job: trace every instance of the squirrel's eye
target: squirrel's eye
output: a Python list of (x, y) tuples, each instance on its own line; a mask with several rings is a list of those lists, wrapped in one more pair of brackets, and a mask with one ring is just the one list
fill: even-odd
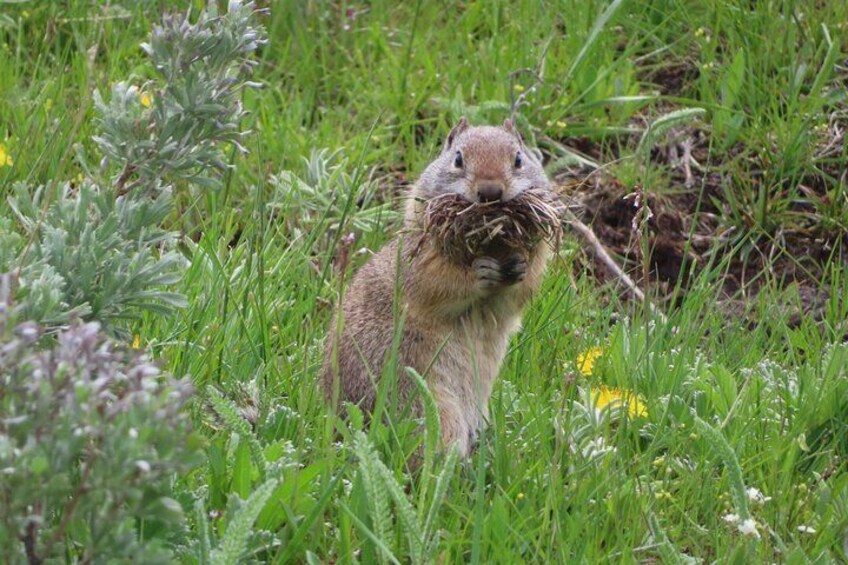
[(516, 154), (514, 165), (515, 168), (521, 168), (521, 167), (523, 163), (521, 154), (520, 152)]
[(457, 168), (462, 168), (464, 163), (463, 164), (463, 160), (462, 155), (460, 151), (457, 151), (455, 157), (454, 162), (454, 166)]

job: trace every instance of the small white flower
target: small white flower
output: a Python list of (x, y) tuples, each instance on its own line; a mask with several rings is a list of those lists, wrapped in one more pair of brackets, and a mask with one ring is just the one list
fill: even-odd
[(725, 522), (729, 524), (733, 524), (738, 523), (740, 519), (738, 515), (733, 513), (727, 513), (723, 518)]
[(802, 533), (814, 534), (817, 532), (816, 531), (813, 527), (805, 525), (801, 525), (799, 526), (798, 527), (798, 531)]
[(758, 489), (754, 487), (749, 487), (746, 492), (749, 501), (756, 504), (761, 505), (771, 500), (772, 497), (765, 497), (762, 492)]
[(131, 439), (136, 439), (138, 436), (138, 432), (135, 428), (131, 428), (128, 430), (128, 434)]
[(738, 531), (743, 535), (755, 537), (756, 539), (760, 539), (760, 535), (757, 529), (757, 523), (751, 517), (742, 522), (738, 526)]
[(141, 460), (137, 460), (135, 463), (136, 468), (143, 474), (148, 474), (151, 470), (151, 466), (148, 461)]

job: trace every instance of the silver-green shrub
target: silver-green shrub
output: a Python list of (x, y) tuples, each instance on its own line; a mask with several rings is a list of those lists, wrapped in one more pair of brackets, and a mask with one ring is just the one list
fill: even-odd
[(202, 186), (218, 187), (220, 183), (220, 172), (227, 168), (221, 146), (227, 142), (243, 150), (239, 142), (243, 134), (239, 125), (245, 113), (239, 99), (242, 88), (256, 85), (243, 79), (256, 63), (250, 56), (264, 41), (264, 30), (254, 25), (255, 3), (231, 1), (226, 15), (218, 16), (214, 1), (192, 24), (186, 15), (166, 15), (161, 26), (155, 27), (148, 42), (142, 45), (158, 75), (158, 80), (140, 87), (124, 82), (115, 83), (108, 103), (95, 91), (95, 101), (101, 133), (94, 138), (104, 155), (104, 165), (109, 165), (114, 173), (113, 181), (118, 192), (152, 192), (182, 179)]
[(177, 281), (186, 260), (173, 249), (175, 235), (159, 227), (171, 210), (170, 197), (163, 193), (155, 197), (116, 198), (86, 180), (76, 188), (65, 182), (44, 215), (40, 216), (45, 196), (42, 188), (32, 192), (24, 184), (18, 184), (11, 202), (26, 235), (36, 237), (38, 242), (29, 251), (23, 267), (18, 295), (22, 318), (50, 325), (63, 324), (73, 318), (88, 318), (108, 323), (130, 314), (132, 308), (166, 312), (183, 304), (182, 296), (162, 289)]
[[(168, 226), (174, 191), (218, 186), (226, 167), (223, 151), (229, 144), (241, 149), (243, 109), (239, 99), (242, 89), (254, 85), (244, 79), (254, 62), (249, 58), (263, 40), (263, 29), (254, 22), (255, 3), (230, 0), (227, 14), (218, 14), (213, 4), (192, 21), (186, 16), (167, 15), (143, 46), (158, 74), (157, 80), (138, 86), (125, 81), (114, 85), (108, 101), (95, 92), (98, 132), (95, 141), (103, 157), (91, 161), (80, 148), (76, 157), (85, 174), (82, 182), (54, 182), (38, 188), (19, 182), (8, 199), (15, 218), (0, 219), (0, 563), (82, 562), (111, 563), (172, 562), (171, 544), (182, 518), (182, 506), (169, 496), (178, 473), (195, 463), (196, 450), (185, 405), (191, 393), (189, 383), (162, 374), (146, 356), (111, 338), (122, 329), (116, 322), (145, 310), (166, 314), (182, 304), (183, 298), (170, 290), (188, 260), (175, 248), (180, 236)], [(244, 537), (233, 529), (220, 555), (234, 555), (243, 548)], [(246, 506), (258, 513), (258, 498)]]
[(0, 500), (4, 501), (0, 518), (0, 563), (39, 563), (49, 558), (86, 562), (94, 560), (167, 561), (167, 539), (160, 535), (144, 539), (138, 525), (146, 520), (148, 532), (181, 519), (181, 506), (169, 496), (174, 473), (194, 463), (189, 417), (183, 407), (190, 394), (190, 384), (162, 374), (146, 356), (108, 338), (96, 322), (77, 322), (54, 336), (44, 337), (38, 325), (31, 322), (14, 323), (10, 292), (11, 275), (0, 275)]
[(94, 139), (102, 154), (99, 168), (87, 165), (93, 161), (78, 151), (78, 161), (86, 174), (82, 184), (55, 183), (37, 188), (19, 183), (9, 201), (21, 227), (17, 232), (0, 222), (0, 272), (15, 272), (16, 301), (21, 305), (26, 318), (56, 328), (76, 318), (99, 321), (112, 332), (115, 320), (138, 315), (140, 309), (168, 313), (183, 302), (181, 297), (165, 289), (179, 278), (186, 260), (174, 250), (179, 234), (163, 230), (164, 219), (172, 212), (172, 192), (192, 187), (213, 188), (219, 186), (222, 173), (228, 168), (222, 151), (230, 145), (241, 149), (243, 109), (239, 98), (244, 87), (256, 86), (245, 78), (256, 62), (250, 58), (264, 40), (264, 29), (255, 22), (256, 4), (232, 0), (227, 14), (219, 15), (213, 3), (192, 22), (187, 15), (166, 15), (143, 47), (157, 73), (157, 79), (139, 86), (126, 82), (115, 83), (107, 102), (99, 92), (94, 93), (99, 132)]

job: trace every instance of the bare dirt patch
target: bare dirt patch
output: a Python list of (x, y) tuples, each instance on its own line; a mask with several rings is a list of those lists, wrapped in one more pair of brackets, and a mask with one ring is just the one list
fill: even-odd
[[(834, 261), (848, 261), (848, 230), (839, 225), (827, 226), (814, 221), (815, 207), (802, 199), (793, 200), (786, 212), (794, 221), (780, 224), (771, 233), (729, 219), (722, 201), (738, 180), (725, 172), (728, 160), (757, 158), (740, 145), (719, 156), (709, 150), (709, 131), (695, 127), (671, 131), (664, 141), (651, 149), (651, 162), (667, 171), (661, 191), (653, 187), (625, 186), (607, 170), (568, 168), (555, 173), (554, 178), (565, 200), (583, 222), (590, 226), (606, 249), (616, 258), (625, 273), (659, 305), (667, 309), (684, 298), (696, 279), (711, 268), (720, 302), (728, 312), (750, 318), (751, 307), (763, 289), (786, 290), (786, 304), (776, 305), (792, 326), (806, 316), (822, 319), (829, 292), (828, 267)], [(828, 142), (842, 133), (838, 123), (832, 122), (818, 152), (827, 156), (822, 174), (799, 184), (821, 203), (830, 195), (840, 165), (844, 176), (844, 164), (834, 157), (836, 143)], [(610, 269), (586, 252), (580, 267), (588, 269), (599, 283), (615, 285), (626, 297), (629, 293)], [(586, 139), (569, 142), (584, 154), (601, 157), (603, 152)], [(754, 164), (748, 168), (755, 183), (761, 169)]]

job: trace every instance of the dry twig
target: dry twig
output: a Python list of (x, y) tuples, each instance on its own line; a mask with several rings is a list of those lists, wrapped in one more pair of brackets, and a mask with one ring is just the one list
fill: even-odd
[(667, 322), (667, 318), (651, 301), (647, 300), (646, 295), (626, 273), (619, 266), (606, 249), (590, 227), (585, 224), (572, 213), (566, 210), (566, 217), (565, 221), (572, 226), (591, 249), (599, 260), (629, 289), (636, 299), (646, 304), (651, 313), (659, 318), (663, 323)]

